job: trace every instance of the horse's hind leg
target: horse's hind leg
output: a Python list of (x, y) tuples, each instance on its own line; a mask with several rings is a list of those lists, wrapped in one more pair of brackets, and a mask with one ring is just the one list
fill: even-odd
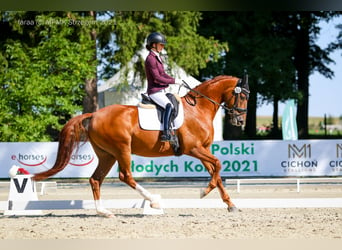
[(99, 149), (96, 149), (94, 146), (94, 150), (98, 156), (99, 162), (97, 167), (93, 174), (89, 180), (92, 189), (95, 205), (96, 210), (99, 215), (106, 217), (112, 217), (114, 216), (112, 212), (106, 209), (102, 206), (101, 197), (101, 193), (100, 189), (103, 181), (106, 176), (116, 161), (114, 157), (108, 153)]
[(154, 196), (148, 191), (137, 183), (134, 179), (132, 175), (131, 168), (131, 155), (129, 150), (126, 150), (127, 153), (121, 152), (119, 157), (118, 158), (120, 172), (119, 173), (119, 179), (123, 182), (130, 186), (130, 187), (134, 189), (147, 200), (150, 201), (150, 205), (152, 208), (161, 209), (160, 205), (159, 200), (156, 196)]

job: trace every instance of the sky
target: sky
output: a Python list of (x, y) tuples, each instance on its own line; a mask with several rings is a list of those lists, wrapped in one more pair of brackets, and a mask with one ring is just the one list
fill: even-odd
[[(332, 79), (327, 78), (316, 72), (310, 76), (309, 97), (309, 117), (324, 117), (324, 114), (334, 117), (338, 117), (342, 116), (342, 50), (337, 50), (330, 56), (336, 63), (328, 65), (335, 74)], [(323, 22), (320, 24), (322, 28), (316, 43), (324, 49), (329, 42), (336, 40), (339, 30), (334, 27), (338, 24), (342, 24), (342, 17), (332, 19), (329, 23)], [(273, 104), (269, 105), (263, 105), (257, 109), (257, 116), (271, 116), (273, 112)], [(280, 103), (278, 116), (282, 116), (283, 111), (285, 104)]]

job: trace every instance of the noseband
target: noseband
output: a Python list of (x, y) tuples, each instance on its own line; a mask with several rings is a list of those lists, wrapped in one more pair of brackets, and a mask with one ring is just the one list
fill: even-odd
[(238, 101), (240, 97), (241, 93), (243, 93), (246, 97), (247, 101), (249, 98), (250, 91), (242, 86), (242, 81), (240, 78), (235, 88), (234, 89), (234, 98), (235, 96), (234, 104), (232, 108), (227, 107), (226, 103), (225, 105), (225, 109), (229, 112), (228, 113), (232, 115), (234, 114), (234, 111), (236, 111), (240, 113), (239, 115), (246, 113), (247, 113), (247, 108), (242, 108), (238, 107)]

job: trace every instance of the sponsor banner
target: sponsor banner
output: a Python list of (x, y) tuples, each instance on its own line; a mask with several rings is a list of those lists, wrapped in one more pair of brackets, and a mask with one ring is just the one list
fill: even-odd
[[(58, 144), (57, 142), (45, 142), (41, 143), (39, 142), (21, 143), (0, 143), (0, 178), (7, 178), (9, 169), (14, 165), (16, 165), (25, 169), (31, 173), (31, 174), (44, 171), (51, 168), (54, 164), (57, 156)], [(98, 160), (90, 144), (89, 143), (80, 144), (79, 150), (74, 152), (73, 153), (69, 162), (65, 169), (61, 172), (55, 175), (56, 178), (71, 177), (90, 177), (97, 165)]]
[[(249, 177), (314, 176), (342, 176), (342, 140), (308, 140), (282, 141), (224, 141), (214, 142), (210, 148), (213, 155), (219, 159), (222, 167), (221, 172), (221, 177)], [(45, 143), (0, 143), (0, 178), (8, 178), (8, 172), (12, 165), (23, 167), (31, 173), (41, 172), (52, 167), (56, 158), (58, 146), (57, 142)], [(133, 177), (209, 177), (207, 170), (199, 160), (190, 156), (156, 157), (151, 158), (132, 155), (131, 166)], [(54, 176), (54, 178), (71, 178), (90, 177), (96, 168), (98, 160), (89, 142), (81, 145), (78, 151), (73, 153), (68, 166), (62, 171)], [(107, 176), (112, 177), (118, 177), (117, 162)]]

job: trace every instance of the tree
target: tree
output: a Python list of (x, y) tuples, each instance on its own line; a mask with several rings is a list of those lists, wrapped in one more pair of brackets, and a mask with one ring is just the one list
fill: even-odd
[[(308, 111), (309, 89), (309, 75), (316, 71), (331, 79), (334, 75), (327, 65), (332, 62), (329, 55), (333, 50), (341, 47), (340, 37), (324, 50), (314, 43), (320, 30), (318, 25), (321, 20), (329, 20), (333, 17), (340, 15), (340, 12), (324, 12), (205, 12), (203, 20), (200, 24), (200, 34), (213, 35), (221, 41), (228, 41), (230, 51), (220, 60), (201, 72), (201, 77), (207, 77), (214, 72), (218, 74), (231, 74), (240, 75), (243, 68), (247, 69), (250, 77), (251, 97), (249, 101), (246, 129), (247, 135), (251, 138), (255, 137), (256, 117), (256, 111), (257, 103), (270, 102), (274, 103), (273, 122), (273, 134), (278, 134), (278, 102), (292, 98), (297, 99), (297, 121), (300, 138), (308, 138)], [(258, 99), (256, 93), (260, 94)]]
[[(87, 78), (85, 80), (85, 95), (83, 99), (83, 113), (88, 113), (95, 112), (98, 108), (98, 102), (97, 81), (97, 74), (94, 73)], [(97, 25), (93, 25), (92, 24), (90, 28), (84, 28), (84, 25), (82, 25), (82, 28), (86, 30), (84, 31), (89, 33), (89, 38), (92, 44), (91, 49), (93, 55), (89, 63), (93, 64), (91, 63), (97, 61), (97, 52), (96, 54), (97, 47), (96, 43), (97, 37)], [(96, 21), (93, 23), (97, 23), (96, 20), (96, 12), (94, 11), (89, 11), (84, 14), (85, 16), (90, 18), (90, 21)]]
[(315, 71), (317, 71), (328, 78), (332, 78), (334, 74), (327, 65), (333, 61), (328, 55), (335, 49), (329, 45), (327, 49), (320, 48), (315, 42), (320, 30), (319, 22), (323, 20), (329, 21), (333, 17), (340, 14), (337, 12), (324, 12), (304, 12), (288, 13), (288, 17), (285, 21), (285, 26), (294, 40), (295, 48), (293, 53), (295, 68), (296, 66), (296, 82), (297, 90), (299, 95), (297, 107), (297, 118), (298, 134), (299, 138), (308, 138), (308, 120), (309, 86), (309, 76)]
[[(267, 12), (204, 12), (204, 18), (200, 25), (200, 34), (217, 37), (220, 41), (228, 42), (230, 51), (216, 63), (211, 63), (209, 67), (201, 71), (201, 77), (211, 77), (212, 74), (224, 74), (242, 76), (244, 69), (248, 71), (251, 93), (248, 105), (247, 122), (245, 131), (249, 138), (255, 137), (256, 133), (256, 111), (258, 103), (266, 101), (278, 103), (279, 100), (284, 100), (292, 94), (293, 90), (293, 80), (294, 70), (290, 56), (292, 49), (291, 44), (286, 36), (280, 34), (277, 30), (277, 25), (274, 21), (275, 13)], [(225, 122), (224, 138), (229, 139), (240, 138), (239, 134), (231, 131), (235, 129)], [(274, 114), (274, 122), (277, 126), (277, 114)], [(257, 92), (261, 96), (258, 101)], [(232, 132), (236, 136), (231, 136)]]
[[(303, 139), (308, 137), (309, 82), (309, 76), (315, 71), (317, 71), (328, 78), (332, 78), (334, 74), (327, 65), (333, 62), (329, 55), (333, 51), (338, 48), (338, 45), (333, 43), (325, 49), (320, 48), (315, 42), (320, 31), (319, 23), (323, 20), (329, 21), (333, 17), (340, 14), (336, 12), (283, 12), (274, 14), (274, 21), (276, 25), (277, 34), (284, 37), (287, 37), (292, 49), (286, 50), (292, 52), (286, 56), (292, 61), (287, 65), (293, 65), (295, 70), (293, 74), (292, 86), (289, 90), (293, 93), (285, 97), (297, 99), (297, 114), (298, 136)], [(277, 111), (277, 99), (274, 99), (274, 110)], [(281, 87), (280, 89), (285, 89)]]
[(95, 66), (89, 36), (78, 23), (77, 20), (85, 21), (88, 19), (75, 13), (71, 16), (78, 18), (72, 19), (67, 16), (71, 13), (59, 12), (0, 12), (1, 33), (0, 38), (0, 86), (1, 90), (0, 95), (0, 140), (5, 141), (48, 141), (56, 138), (59, 129), (74, 114), (82, 111), (82, 101), (84, 94), (84, 80), (95, 74)]
[[(153, 31), (160, 31), (167, 36), (169, 46), (168, 53), (170, 65), (176, 62), (190, 73), (196, 74), (200, 68), (204, 68), (209, 60), (217, 60), (220, 54), (227, 49), (227, 45), (212, 38), (205, 38), (197, 34), (198, 23), (201, 17), (200, 12), (115, 12), (97, 13), (91, 12), (0, 12), (0, 24), (1, 28), (0, 39), (0, 124), (0, 141), (43, 141), (56, 140), (58, 131), (71, 116), (82, 112), (92, 112), (96, 110), (96, 99), (97, 95), (96, 84), (97, 80), (96, 73), (97, 61), (96, 57), (100, 56), (107, 64), (100, 76), (105, 75), (109, 76), (116, 68), (125, 66), (142, 46), (147, 35)], [(144, 77), (144, 62), (140, 61), (135, 64), (135, 71)], [(109, 15), (108, 20), (101, 21), (102, 14)], [(105, 49), (97, 54), (97, 49)]]
[[(107, 27), (104, 33), (99, 35), (99, 49), (104, 51), (101, 54), (105, 60), (103, 60), (104, 66), (102, 72), (100, 72), (100, 77), (110, 77), (120, 68), (127, 64), (138, 51), (143, 48), (144, 42), (148, 34), (155, 31), (163, 33), (167, 39), (167, 44), (166, 48), (168, 57), (168, 62), (171, 68), (176, 63), (188, 73), (197, 75), (200, 69), (205, 68), (208, 61), (216, 61), (224, 51), (228, 50), (227, 44), (216, 40), (212, 37), (205, 37), (198, 34), (197, 29), (200, 21), (202, 17), (200, 12), (184, 11), (165, 11), (161, 12), (147, 11), (120, 11), (116, 12), (111, 12), (99, 13), (100, 16), (104, 16), (114, 24), (111, 30)], [(144, 63), (141, 59), (134, 64), (135, 73), (140, 75), (143, 81), (145, 77), (144, 68)], [(115, 44), (115, 46), (110, 46), (110, 44)]]
[[(339, 24), (335, 27), (338, 28), (340, 30), (338, 35), (336, 39), (336, 41), (334, 41), (330, 44), (328, 49), (330, 50), (328, 51), (333, 51), (337, 49), (338, 49), (342, 50), (342, 24)], [(342, 14), (342, 12), (338, 12), (337, 14), (336, 12), (336, 16), (338, 16)], [(342, 56), (342, 51), (341, 54)]]

